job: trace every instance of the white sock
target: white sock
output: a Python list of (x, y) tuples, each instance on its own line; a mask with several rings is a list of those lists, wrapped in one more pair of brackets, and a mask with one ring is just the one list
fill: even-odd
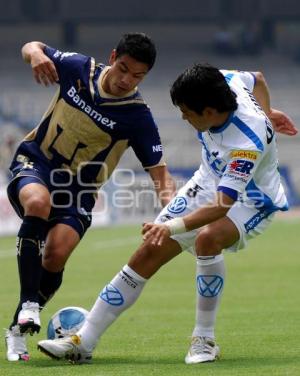
[(202, 257), (203, 256), (197, 257), (197, 271), (196, 275), (197, 289), (196, 320), (196, 324), (192, 336), (206, 336), (211, 338), (215, 338), (214, 329), (218, 307), (220, 302), (224, 284), (225, 276), (225, 272), (224, 255), (219, 255), (214, 257), (210, 256)]
[(114, 277), (110, 283), (105, 286), (88, 315), (83, 327), (77, 333), (81, 338), (82, 346), (88, 351), (92, 351), (95, 347), (100, 337), (104, 332), (116, 319), (120, 314), (134, 303), (140, 294), (147, 280), (139, 275), (126, 264), (121, 271)]

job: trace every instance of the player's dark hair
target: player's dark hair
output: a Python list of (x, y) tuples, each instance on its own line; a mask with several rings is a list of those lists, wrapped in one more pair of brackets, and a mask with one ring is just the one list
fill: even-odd
[(230, 88), (221, 72), (216, 68), (207, 64), (195, 64), (192, 68), (188, 68), (177, 78), (170, 89), (170, 93), (173, 104), (176, 106), (184, 104), (190, 109), (201, 115), (205, 107), (210, 107), (215, 109), (219, 112), (233, 111), (237, 109), (236, 95)]
[(153, 67), (156, 57), (156, 48), (153, 41), (146, 34), (138, 32), (128, 33), (123, 35), (116, 48), (116, 56), (117, 58), (123, 55), (127, 54), (136, 60), (143, 63), (148, 64), (149, 70)]

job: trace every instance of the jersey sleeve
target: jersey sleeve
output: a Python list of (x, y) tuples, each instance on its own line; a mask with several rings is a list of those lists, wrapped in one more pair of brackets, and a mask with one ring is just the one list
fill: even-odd
[(254, 73), (252, 72), (242, 71), (238, 71), (237, 73), (239, 77), (243, 83), (247, 88), (248, 90), (252, 92), (256, 83), (256, 77)]
[(90, 65), (91, 57), (86, 56), (75, 52), (63, 52), (48, 46), (45, 46), (44, 53), (54, 62), (59, 78), (60, 83), (65, 76), (70, 76), (79, 75), (85, 67)]
[(153, 167), (160, 166), (164, 166), (162, 145), (157, 126), (148, 107), (145, 108), (137, 122), (134, 133), (130, 140), (130, 145), (133, 149), (137, 157), (140, 161), (142, 165), (146, 170)]
[(249, 91), (252, 92), (254, 88), (256, 82), (256, 78), (255, 73), (247, 71), (229, 70), (221, 70), (220, 72), (223, 74), (228, 84), (232, 81), (231, 80), (235, 81), (236, 80), (240, 80), (244, 86), (246, 86)]
[(244, 192), (247, 185), (253, 177), (255, 171), (260, 162), (262, 157), (262, 153), (258, 151), (246, 150), (232, 150), (230, 153), (230, 158), (227, 164), (224, 172), (220, 181), (218, 185), (218, 191), (222, 191), (226, 194), (226, 188), (240, 193)]

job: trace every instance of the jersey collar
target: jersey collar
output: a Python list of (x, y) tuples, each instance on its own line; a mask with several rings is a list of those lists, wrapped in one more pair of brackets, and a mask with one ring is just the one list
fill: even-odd
[(234, 115), (234, 111), (232, 111), (229, 115), (227, 119), (224, 124), (221, 125), (217, 127), (213, 127), (209, 129), (209, 132), (212, 133), (218, 133), (222, 132), (229, 126), (232, 121)]
[(137, 93), (137, 87), (136, 87), (125, 95), (124, 97), (118, 97), (110, 94), (104, 91), (102, 83), (104, 78), (110, 69), (112, 67), (108, 66), (105, 66), (101, 72), (98, 78), (97, 83), (97, 87), (100, 97), (104, 98), (105, 99), (116, 99), (118, 100), (130, 97)]

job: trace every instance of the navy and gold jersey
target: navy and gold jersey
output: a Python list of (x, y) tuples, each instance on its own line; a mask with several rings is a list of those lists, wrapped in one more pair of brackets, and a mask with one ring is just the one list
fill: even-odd
[(67, 169), (81, 183), (95, 186), (99, 188), (109, 177), (127, 148), (132, 147), (136, 155), (145, 169), (164, 164), (162, 160), (162, 149), (158, 130), (149, 108), (144, 101), (137, 88), (123, 98), (110, 96), (103, 91), (101, 84), (103, 78), (109, 67), (102, 64), (95, 64), (94, 58), (85, 56), (77, 53), (61, 52), (50, 47), (45, 47), (44, 53), (54, 62), (59, 78), (59, 88), (50, 105), (37, 127), (27, 135), (20, 145), (16, 153), (16, 158), (21, 155), (27, 157), (31, 160), (45, 163), (52, 169)]

